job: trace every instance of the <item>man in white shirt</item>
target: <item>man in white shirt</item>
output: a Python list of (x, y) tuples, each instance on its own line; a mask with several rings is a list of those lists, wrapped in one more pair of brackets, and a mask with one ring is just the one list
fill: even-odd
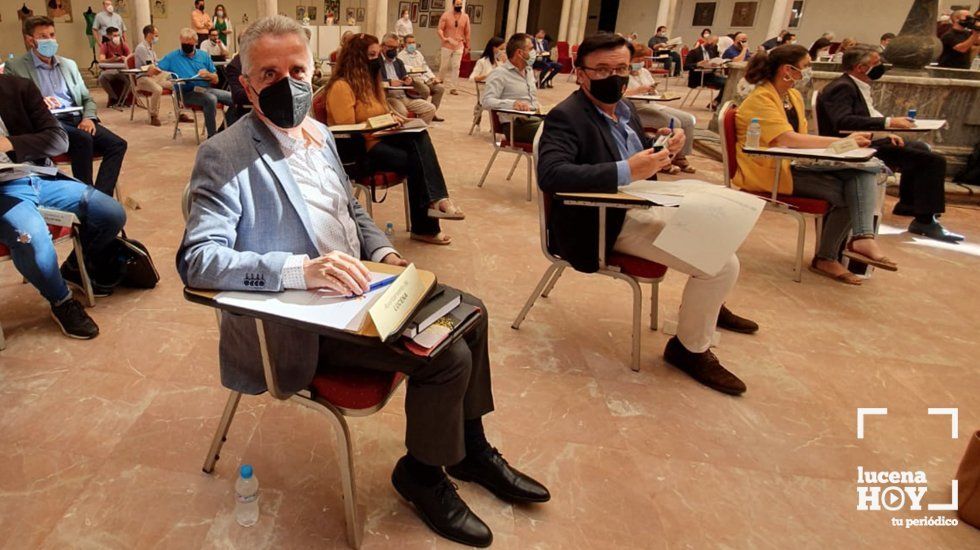
[(213, 60), (216, 58), (220, 58), (220, 60), (226, 60), (230, 57), (230, 53), (227, 47), (220, 39), (217, 29), (211, 29), (209, 32), (209, 39), (201, 43), (199, 48), (209, 54)]
[(137, 75), (137, 90), (150, 93), (147, 107), (150, 118), (150, 124), (154, 126), (162, 126), (159, 117), (159, 108), (162, 94), (164, 89), (171, 90), (173, 86), (168, 74), (160, 70), (156, 65), (158, 59), (153, 46), (158, 42), (159, 36), (158, 29), (152, 25), (148, 25), (143, 28), (143, 39), (137, 46), (134, 52), (135, 68), (147, 67), (147, 72)]
[(121, 16), (115, 12), (112, 0), (103, 0), (102, 4), (103, 10), (97, 13), (94, 19), (92, 27), (93, 34), (97, 45), (103, 42), (108, 28), (113, 27), (120, 30), (122, 42), (128, 44), (127, 28), (125, 22)]
[(418, 48), (417, 42), (414, 36), (410, 34), (403, 37), (404, 47), (397, 56), (412, 74), (413, 85), (420, 98), (431, 100), (432, 104), (438, 109), (445, 91), (442, 81), (436, 76), (427, 64), (424, 56)]
[[(531, 65), (534, 58), (534, 50), (530, 36), (523, 33), (517, 33), (508, 40), (506, 47), (507, 60), (494, 69), (487, 78), (481, 97), (481, 104), (485, 110), (500, 109), (507, 109), (523, 111), (538, 111), (539, 105), (536, 90), (536, 83)], [(514, 123), (513, 135), (516, 142), (527, 143), (531, 142), (542, 119), (538, 117), (526, 117), (503, 114), (499, 118), (504, 122), (505, 132), (509, 133), (509, 124)]]
[(406, 116), (410, 111), (428, 124), (436, 119), (436, 106), (422, 99), (409, 97), (405, 90), (389, 89), (393, 87), (414, 87), (415, 78), (408, 75), (405, 65), (398, 57), (398, 38), (393, 34), (389, 34), (384, 37), (382, 44), (382, 79), (389, 88), (386, 92), (388, 103), (399, 115)]

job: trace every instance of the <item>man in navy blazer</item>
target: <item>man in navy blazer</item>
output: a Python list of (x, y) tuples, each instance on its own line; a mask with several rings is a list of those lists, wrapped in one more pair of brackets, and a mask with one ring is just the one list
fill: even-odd
[[(242, 35), (239, 42), (243, 83), (254, 110), (200, 147), (189, 187), (189, 211), (184, 237), (176, 258), (178, 271), (186, 285), (194, 288), (259, 292), (321, 288), (359, 295), (367, 290), (369, 273), (361, 260), (408, 265), (354, 198), (330, 131), (309, 116), (314, 66), (306, 32), (298, 22), (279, 15), (256, 20)], [(465, 293), (462, 300), (480, 308), (485, 315), (472, 331), (433, 358), (420, 358), (380, 342), (358, 343), (319, 335), (276, 323), (265, 322), (269, 356), (276, 367), (281, 390), (292, 393), (308, 388), (318, 369), (355, 368), (403, 372), (409, 376), (405, 404), (407, 453), (397, 462), (391, 479), (397, 491), (439, 535), (473, 546), (487, 546), (493, 541), (490, 529), (464, 503), (445, 474), (481, 485), (510, 502), (544, 502), (551, 497), (544, 486), (509, 465), (486, 440), (481, 417), (493, 410), (485, 304)], [(240, 393), (259, 394), (266, 390), (254, 321), (243, 316), (224, 314), (221, 321), (219, 352), (222, 384)]]
[(533, 45), (536, 56), (532, 68), (539, 71), (538, 88), (553, 88), (552, 80), (561, 71), (561, 64), (552, 60), (550, 56), (551, 48), (551, 43), (547, 40), (545, 30), (542, 29), (538, 31), (533, 40)]

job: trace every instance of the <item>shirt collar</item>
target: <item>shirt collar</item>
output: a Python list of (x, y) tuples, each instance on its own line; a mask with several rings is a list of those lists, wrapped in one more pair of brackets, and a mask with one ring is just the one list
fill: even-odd
[(304, 139), (298, 139), (294, 138), (281, 129), (270, 123), (263, 120), (263, 122), (272, 133), (277, 140), (282, 150), (287, 156), (297, 152), (308, 148), (320, 150), (325, 148), (325, 136), (319, 128), (305, 120), (302, 129)]
[(36, 68), (40, 68), (49, 69), (58, 66), (60, 62), (57, 55), (52, 57), (53, 63), (50, 65), (41, 59), (38, 55), (36, 51), (32, 50), (31, 52), (33, 63)]
[(615, 113), (618, 120), (615, 120), (595, 104), (593, 106), (603, 117), (611, 123), (623, 126), (627, 125), (630, 118), (630, 110), (622, 100), (615, 105)]
[(869, 95), (871, 91), (871, 86), (867, 83), (864, 82), (857, 78), (852, 75), (848, 74), (848, 75), (855, 83), (858, 87), (862, 94)]
[[(498, 66), (503, 67), (509, 71), (513, 71), (519, 74), (522, 72), (508, 59)], [(528, 67), (526, 65), (525, 70), (525, 74)]]

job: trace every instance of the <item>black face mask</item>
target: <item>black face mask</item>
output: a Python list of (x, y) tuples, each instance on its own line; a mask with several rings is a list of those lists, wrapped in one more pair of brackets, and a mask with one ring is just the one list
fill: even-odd
[(258, 95), (260, 112), (275, 125), (281, 128), (295, 128), (303, 122), (311, 106), (312, 94), (311, 86), (304, 81), (295, 79), (288, 76), (265, 88)]
[(385, 56), (389, 59), (395, 59), (397, 55), (397, 51), (392, 49), (385, 51)]
[(462, 6), (454, 6), (454, 10), (457, 12), (461, 12), (462, 10)]
[(184, 54), (189, 54), (193, 53), (195, 49), (195, 45), (191, 44), (186, 44), (182, 43), (181, 46), (181, 50), (182, 50)]
[(370, 59), (368, 63), (369, 70), (370, 70), (372, 75), (377, 75), (381, 71), (383, 67), (383, 61), (379, 56), (378, 58)]
[(627, 76), (612, 75), (604, 79), (598, 80), (591, 80), (589, 91), (593, 97), (599, 101), (606, 104), (615, 104), (622, 98), (629, 80)]
[(869, 70), (867, 74), (868, 78), (874, 81), (879, 79), (886, 73), (886, 69), (884, 64), (879, 64)]

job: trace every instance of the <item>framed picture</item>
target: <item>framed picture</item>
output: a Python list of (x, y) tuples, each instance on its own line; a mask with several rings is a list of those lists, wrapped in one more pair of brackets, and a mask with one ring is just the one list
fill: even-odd
[(413, 23), (419, 23), (419, 3), (414, 1), (411, 5), (411, 14), (410, 16)]
[(323, 22), (326, 24), (334, 24), (338, 23), (340, 13), (339, 8), (339, 0), (324, 0), (324, 18)]
[(364, 22), (365, 18), (365, 9), (363, 8), (357, 8), (356, 13), (356, 21), (359, 22)]
[(802, 0), (795, 0), (792, 4), (790, 17), (788, 25), (788, 28), (795, 29), (799, 27), (803, 15), (804, 1)]
[(71, 0), (46, 0), (47, 16), (59, 23), (60, 22), (70, 23), (73, 21), (72, 17)]
[(398, 5), (398, 12), (396, 20), (401, 18), (403, 12), (408, 11), (409, 13), (409, 17), (411, 18), (410, 2), (401, 1)]
[[(434, 11), (444, 11), (446, 6), (445, 0), (431, 0), (431, 9)], [(430, 18), (431, 21), (431, 15)]]
[(168, 15), (168, 0), (154, 0), (152, 4), (152, 14), (153, 18), (158, 19), (166, 19)]
[(115, 8), (115, 13), (119, 14), (119, 15), (124, 17), (128, 15), (129, 9), (129, 0), (117, 0), (114, 2)]
[(473, 5), (473, 14), (470, 21), (474, 24), (482, 24), (483, 6), (481, 5)]
[(311, 22), (315, 23), (317, 20), (318, 10), (318, 6), (307, 6), (307, 16)]
[(356, 23), (355, 8), (350, 7), (346, 9), (345, 18), (347, 25), (351, 26)]
[(306, 16), (306, 6), (305, 6), (299, 5), (301, 6), (296, 6), (296, 18), (298, 21), (302, 21)]
[(441, 19), (441, 12), (430, 12), (429, 25), (430, 28), (438, 28), (440, 17)]
[(753, 27), (758, 6), (758, 2), (752, 1), (750, 2), (735, 2), (730, 27)]
[(473, 9), (473, 5), (469, 4), (468, 3), (465, 7), (465, 12), (471, 21), (472, 22), (474, 14)]
[(430, 0), (421, 0), (420, 11), (426, 13), (429, 11), (430, 7)]
[(692, 26), (697, 27), (709, 27), (713, 25), (716, 6), (716, 2), (699, 2), (695, 4)]
[(418, 23), (420, 28), (424, 28), (428, 26), (428, 22), (429, 16), (427, 13), (424, 13), (419, 16), (419, 20)]

